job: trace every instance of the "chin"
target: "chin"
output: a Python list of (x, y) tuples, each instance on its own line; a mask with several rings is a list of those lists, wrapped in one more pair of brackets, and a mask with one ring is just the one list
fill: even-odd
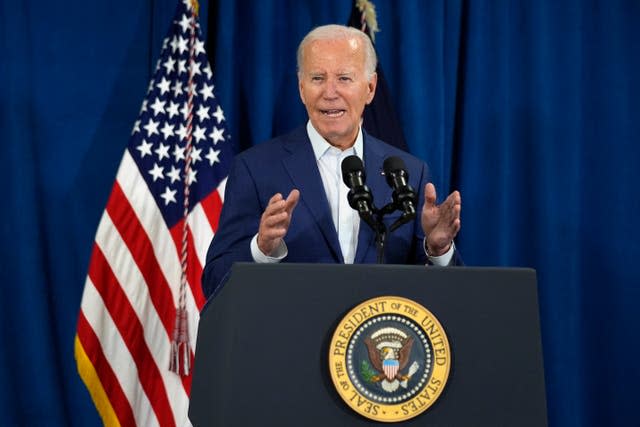
[(338, 132), (330, 130), (326, 130), (325, 132), (321, 133), (325, 139), (333, 144), (333, 142), (338, 141), (339, 141), (345, 138), (345, 133), (343, 132)]
[(329, 124), (325, 124), (322, 128), (322, 134), (336, 138), (344, 137), (350, 134), (352, 131), (344, 126), (338, 126), (334, 123)]

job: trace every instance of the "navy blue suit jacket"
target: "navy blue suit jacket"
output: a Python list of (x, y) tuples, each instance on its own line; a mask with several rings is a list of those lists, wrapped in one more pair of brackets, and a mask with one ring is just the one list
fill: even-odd
[[(318, 263), (344, 263), (332, 217), (310, 140), (304, 126), (290, 133), (253, 147), (236, 157), (228, 178), (219, 226), (208, 251), (202, 282), (205, 296), (210, 297), (224, 281), (234, 262), (253, 262), (249, 243), (257, 232), (261, 216), (272, 196), (279, 192), (285, 197), (294, 189), (300, 190), (300, 200), (293, 212), (289, 229), (284, 239), (289, 252), (283, 262)], [(403, 225), (388, 236), (385, 246), (385, 262), (391, 264), (426, 264), (427, 260), (423, 247), (424, 234), (420, 222), (420, 214), (424, 198), (424, 187), (428, 179), (428, 171), (425, 163), (413, 156), (364, 133), (363, 137), (364, 161), (367, 185), (371, 189), (375, 206), (380, 208), (392, 200), (392, 190), (381, 175), (384, 160), (390, 156), (399, 156), (405, 161), (410, 183), (419, 194), (416, 220)], [(355, 259), (354, 263), (375, 263), (377, 259), (374, 231), (361, 220)], [(400, 212), (395, 212), (384, 220), (388, 226), (399, 217)], [(456, 253), (452, 264), (461, 263)]]

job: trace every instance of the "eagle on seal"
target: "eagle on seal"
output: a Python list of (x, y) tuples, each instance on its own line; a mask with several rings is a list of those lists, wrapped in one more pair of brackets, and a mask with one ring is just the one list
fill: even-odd
[(412, 336), (408, 336), (401, 341), (395, 341), (396, 346), (387, 345), (381, 346), (377, 345), (371, 337), (367, 337), (364, 341), (367, 348), (370, 361), (373, 367), (379, 374), (371, 378), (371, 382), (383, 382), (382, 387), (388, 391), (394, 391), (398, 387), (396, 383), (392, 390), (387, 389), (392, 385), (383, 383), (393, 383), (396, 379), (400, 382), (409, 380), (410, 375), (400, 374), (405, 368), (409, 361), (411, 351), (414, 340)]

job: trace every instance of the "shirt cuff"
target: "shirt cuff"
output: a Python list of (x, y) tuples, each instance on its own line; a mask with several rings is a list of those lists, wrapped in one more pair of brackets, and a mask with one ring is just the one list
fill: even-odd
[(286, 245), (281, 238), (280, 244), (271, 256), (266, 255), (260, 250), (258, 246), (257, 241), (258, 233), (252, 239), (250, 245), (251, 252), (254, 262), (259, 263), (278, 263), (287, 256), (288, 252)]
[(433, 256), (429, 255), (426, 249), (427, 247), (426, 240), (426, 236), (423, 241), (423, 248), (425, 249), (425, 253), (428, 259), (432, 265), (439, 266), (448, 266), (452, 260), (455, 249), (455, 243), (452, 241), (450, 248), (447, 252), (439, 256)]

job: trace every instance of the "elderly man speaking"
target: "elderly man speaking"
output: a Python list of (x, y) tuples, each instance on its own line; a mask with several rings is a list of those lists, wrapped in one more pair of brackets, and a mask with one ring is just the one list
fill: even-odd
[[(308, 123), (292, 132), (251, 148), (236, 157), (229, 176), (218, 230), (209, 249), (202, 282), (204, 293), (209, 298), (224, 282), (234, 262), (376, 263), (375, 231), (362, 222), (357, 211), (350, 207), (347, 198), (348, 188), (343, 181), (341, 165), (345, 158), (354, 155), (361, 159), (374, 200), (384, 203), (392, 199), (392, 190), (381, 173), (385, 159), (394, 155), (402, 159), (408, 172), (409, 184), (419, 190), (418, 200), (424, 200), (422, 208), (415, 220), (401, 226), (386, 238), (386, 262), (396, 264), (461, 265), (453, 240), (460, 228), (461, 196), (456, 190), (441, 204), (436, 205), (436, 189), (429, 181), (427, 165), (422, 161), (367, 134), (361, 127), (363, 110), (374, 98), (377, 80), (375, 51), (368, 36), (354, 28), (337, 25), (316, 27), (301, 41), (297, 53), (299, 94), (308, 114)], [(392, 223), (398, 216), (384, 220)]]

